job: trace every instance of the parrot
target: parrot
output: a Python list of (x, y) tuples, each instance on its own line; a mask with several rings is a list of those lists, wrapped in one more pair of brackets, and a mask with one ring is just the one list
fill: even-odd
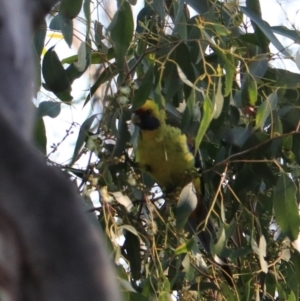
[[(140, 169), (150, 175), (165, 193), (170, 194), (183, 188), (192, 181), (197, 198), (197, 203), (196, 207), (189, 217), (189, 223), (193, 230), (199, 233), (198, 237), (206, 253), (211, 254), (211, 242), (216, 239), (215, 229), (210, 219), (204, 230), (203, 226), (208, 214), (208, 211), (204, 203), (204, 185), (198, 173), (199, 171), (196, 166), (197, 160), (188, 145), (187, 136), (178, 128), (170, 125), (166, 123), (166, 113), (164, 108), (160, 108), (158, 104), (152, 100), (147, 100), (142, 106), (132, 113), (131, 120), (134, 125), (138, 127), (139, 131), (135, 153), (135, 161)], [(227, 263), (227, 259), (222, 259), (216, 262), (220, 267), (228, 283), (233, 287), (233, 280), (231, 271)]]

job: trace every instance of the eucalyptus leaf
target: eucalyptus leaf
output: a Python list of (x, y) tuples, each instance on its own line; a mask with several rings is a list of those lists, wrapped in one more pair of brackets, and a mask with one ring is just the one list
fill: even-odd
[(54, 47), (51, 47), (46, 53), (43, 60), (42, 67), (42, 71), (43, 75), (47, 88), (55, 94), (59, 96), (63, 101), (68, 101), (72, 100), (72, 96), (70, 95), (71, 89), (70, 82), (68, 76), (61, 63), (55, 51), (54, 52)]
[(203, 112), (203, 117), (200, 123), (200, 124), (196, 138), (195, 145), (195, 149), (198, 149), (203, 138), (208, 128), (213, 117), (213, 106), (208, 96), (207, 95), (204, 99)]
[(179, 230), (183, 229), (183, 228), (188, 220), (190, 215), (196, 208), (198, 202), (196, 192), (194, 187), (192, 183), (190, 183), (184, 187), (179, 197), (179, 200), (177, 204), (176, 213), (176, 228)]
[(125, 57), (129, 46), (133, 36), (133, 31), (134, 27), (131, 7), (129, 3), (123, 0), (121, 4), (118, 9), (118, 10), (115, 14), (110, 27), (111, 38), (114, 46), (114, 51), (117, 65), (121, 68), (123, 68)]
[(152, 92), (153, 84), (153, 79), (154, 73), (153, 66), (150, 66), (144, 77), (141, 82), (140, 86), (136, 92), (135, 91), (134, 97), (132, 103), (133, 103), (133, 107), (132, 109), (133, 111), (141, 107), (149, 97), (151, 90)]
[(270, 115), (273, 110), (276, 109), (278, 99), (277, 92), (274, 92), (270, 94), (262, 104), (258, 107), (256, 115), (256, 124), (255, 129), (259, 128), (262, 130), (264, 129), (265, 123), (265, 122)]
[(241, 11), (241, 12), (248, 16), (252, 21), (254, 21), (261, 30), (270, 41), (277, 49), (277, 50), (281, 52), (285, 55), (287, 56), (291, 55), (285, 50), (285, 48), (279, 41), (273, 33), (269, 25), (260, 18), (260, 16), (259, 16), (252, 11), (246, 7), (241, 6), (239, 7)]
[(72, 19), (76, 17), (79, 13), (81, 9), (83, 1), (84, 0), (62, 0), (60, 5), (59, 12), (62, 15), (68, 19)]
[(61, 103), (57, 102), (49, 101), (45, 101), (40, 103), (37, 109), (37, 118), (40, 118), (46, 116), (53, 118), (57, 117), (60, 114), (61, 110)]
[(299, 44), (300, 42), (300, 30), (290, 29), (284, 26), (272, 26), (271, 29), (274, 33), (279, 34), (283, 36), (293, 40), (294, 42)]
[(140, 279), (141, 275), (141, 265), (140, 246), (140, 242), (138, 236), (134, 234), (130, 231), (125, 232), (125, 241), (123, 247), (126, 251), (126, 257), (127, 257), (130, 264), (131, 271), (131, 275), (134, 280), (136, 280)]
[(85, 120), (81, 126), (75, 146), (74, 152), (72, 158), (72, 160), (70, 164), (71, 165), (78, 159), (77, 157), (82, 147), (87, 140), (89, 131), (95, 119), (98, 115), (99, 114), (94, 114)]
[(294, 183), (290, 177), (285, 173), (281, 173), (277, 183), (273, 197), (274, 207), (276, 220), (281, 228), (281, 231), (293, 241), (297, 239), (299, 232), (299, 219), (298, 206), (296, 202), (296, 187)]
[(38, 118), (36, 121), (34, 128), (34, 141), (36, 148), (40, 151), (45, 155), (47, 154), (47, 140), (45, 124), (43, 118)]

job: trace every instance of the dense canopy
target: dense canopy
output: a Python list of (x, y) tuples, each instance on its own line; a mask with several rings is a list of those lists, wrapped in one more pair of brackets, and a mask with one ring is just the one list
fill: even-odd
[[(299, 128), (300, 112), (300, 75), (271, 64), (274, 59), (293, 60), (292, 53), (281, 44), (279, 36), (291, 39), (294, 44), (299, 43), (299, 31), (281, 26), (271, 26), (262, 19), (259, 0), (246, 1), (243, 7), (231, 1), (164, 1), (160, 0), (146, 1), (134, 20), (132, 11), (136, 9), (136, 1), (117, 1), (117, 8), (108, 27), (104, 27), (101, 18), (96, 19), (93, 10), (100, 10), (102, 4), (79, 0), (65, 0), (50, 13), (48, 29), (61, 32), (67, 44), (71, 46), (76, 32), (73, 24), (79, 24), (84, 37), (76, 55), (60, 60), (55, 46), (42, 53), (46, 31), (45, 26), (36, 33), (35, 46), (37, 57), (42, 56), (41, 68), (42, 80), (37, 82), (36, 89), (42, 83), (43, 88), (53, 93), (53, 98), (39, 104), (37, 124), (37, 145), (46, 154), (46, 134), (42, 116), (58, 117), (62, 106), (72, 106), (76, 98), (72, 93), (72, 83), (88, 72), (93, 76), (81, 105), (96, 108), (99, 103), (103, 109), (92, 113), (82, 124), (69, 162), (60, 166), (77, 180), (78, 188), (88, 203), (99, 201), (100, 205), (89, 210), (96, 211), (101, 226), (106, 234), (107, 245), (116, 263), (125, 300), (169, 300), (172, 293), (180, 300), (251, 300), (255, 299), (273, 300), (277, 293), (280, 300), (299, 300), (300, 254), (293, 246), (299, 232), (299, 186), (300, 142)], [(149, 98), (166, 110), (167, 122), (180, 128), (193, 143), (195, 151), (201, 154), (201, 173), (209, 215), (217, 231), (217, 239), (211, 247), (212, 254), (208, 254), (194, 236), (188, 235), (184, 227), (177, 227), (181, 223), (185, 224), (190, 202), (194, 199), (187, 193), (181, 193), (181, 207), (166, 206), (169, 201), (150, 177), (139, 169), (135, 161), (135, 151), (137, 134), (130, 122), (131, 113), (145, 103)], [(234, 287), (230, 289), (212, 257), (216, 255), (227, 259), (233, 273)], [(90, 154), (87, 164), (78, 163), (84, 154)]]

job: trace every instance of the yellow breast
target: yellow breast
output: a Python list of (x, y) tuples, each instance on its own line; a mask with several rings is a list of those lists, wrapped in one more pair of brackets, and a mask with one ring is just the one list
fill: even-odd
[(141, 169), (149, 173), (160, 186), (168, 191), (170, 191), (176, 188), (185, 186), (190, 180), (189, 172), (194, 168), (194, 158), (187, 145), (186, 136), (182, 134), (179, 129), (166, 125), (157, 130), (149, 132), (145, 131), (141, 131), (141, 136), (139, 137), (136, 155), (136, 159)]

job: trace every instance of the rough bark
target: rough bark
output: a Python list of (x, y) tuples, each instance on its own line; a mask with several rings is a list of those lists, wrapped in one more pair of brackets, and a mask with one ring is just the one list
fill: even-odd
[(9, 0), (0, 0), (0, 106), (0, 296), (4, 300), (73, 300), (96, 300), (120, 300), (119, 292), (113, 272), (103, 245), (98, 226), (91, 223), (80, 198), (68, 179), (59, 171), (46, 165), (45, 161), (30, 145), (32, 129), (32, 101), (33, 63), (31, 43), (33, 24), (37, 25), (51, 7), (57, 1)]

